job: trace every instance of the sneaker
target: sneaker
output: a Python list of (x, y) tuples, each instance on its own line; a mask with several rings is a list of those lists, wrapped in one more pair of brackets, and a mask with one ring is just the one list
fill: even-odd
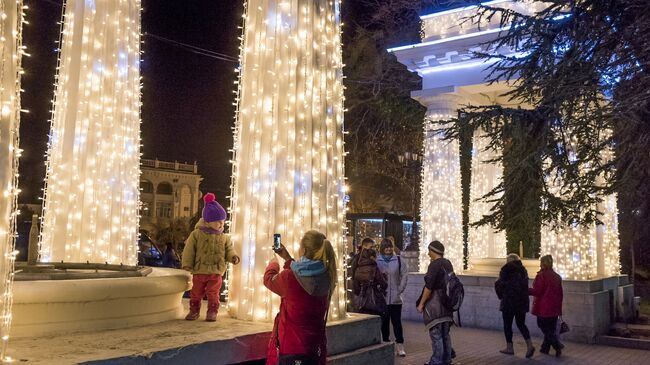
[(396, 345), (396, 349), (398, 356), (403, 357), (407, 356), (406, 355), (406, 353), (404, 349), (404, 345), (401, 343), (397, 343)]

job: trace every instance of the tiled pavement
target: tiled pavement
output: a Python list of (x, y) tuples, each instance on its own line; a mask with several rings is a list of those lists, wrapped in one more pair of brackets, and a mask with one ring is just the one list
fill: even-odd
[[(538, 353), (541, 339), (533, 337), (533, 342), (537, 350), (531, 360), (524, 357), (526, 346), (514, 325), (515, 356), (499, 354), (498, 350), (504, 347), (505, 340), (501, 332), (471, 328), (464, 328), (453, 327), (451, 331), (452, 343), (457, 355), (453, 365), (524, 365), (554, 364), (569, 365), (650, 365), (650, 351), (628, 349), (594, 345), (566, 342), (562, 357), (556, 358), (552, 349), (551, 356)], [(421, 323), (405, 321), (404, 326), (405, 346), (407, 354), (405, 358), (396, 357), (396, 365), (421, 365), (428, 361), (431, 354), (430, 340)]]

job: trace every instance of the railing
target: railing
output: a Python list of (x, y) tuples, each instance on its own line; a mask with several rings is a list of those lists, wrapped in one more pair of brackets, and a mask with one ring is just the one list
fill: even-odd
[(193, 173), (198, 173), (198, 168), (196, 163), (192, 164), (182, 163), (176, 162), (178, 161), (172, 162), (162, 161), (155, 159), (156, 160), (145, 159), (141, 159), (141, 166), (144, 167), (156, 168), (163, 169), (179, 171), (183, 171)]

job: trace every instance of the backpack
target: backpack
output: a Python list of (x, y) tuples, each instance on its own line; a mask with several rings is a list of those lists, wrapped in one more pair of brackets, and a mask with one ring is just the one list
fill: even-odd
[(464, 289), (463, 285), (453, 271), (449, 272), (445, 271), (445, 297), (443, 303), (447, 309), (455, 312), (459, 311), (463, 301), (464, 297)]

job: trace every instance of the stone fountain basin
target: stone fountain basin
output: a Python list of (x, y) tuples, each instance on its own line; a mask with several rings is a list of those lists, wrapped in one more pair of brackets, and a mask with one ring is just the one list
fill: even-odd
[(13, 299), (11, 337), (40, 337), (60, 333), (126, 328), (157, 323), (180, 318), (183, 310), (181, 301), (183, 293), (191, 288), (191, 276), (187, 271), (165, 268), (151, 268), (151, 272), (144, 276), (112, 278), (103, 278), (60, 280), (41, 280), (15, 281), (13, 285)]

